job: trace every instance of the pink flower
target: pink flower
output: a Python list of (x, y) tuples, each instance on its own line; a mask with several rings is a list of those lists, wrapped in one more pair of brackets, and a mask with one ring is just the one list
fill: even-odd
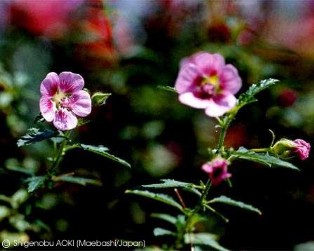
[(91, 113), (91, 99), (89, 93), (81, 89), (84, 87), (84, 80), (81, 75), (70, 72), (63, 72), (58, 75), (54, 72), (50, 72), (41, 83), (40, 90), (41, 94), (40, 103), (40, 111), (45, 120), (49, 122), (53, 122), (54, 126), (59, 130), (70, 130), (76, 127), (78, 122), (77, 117), (84, 117)]
[(182, 61), (180, 70), (175, 84), (175, 88), (179, 94), (179, 101), (194, 108), (205, 109), (205, 113), (209, 116), (214, 117), (220, 116), (227, 112), (235, 106), (237, 101), (234, 95), (238, 92), (242, 84), (241, 78), (239, 77), (237, 69), (233, 66), (229, 64), (225, 64), (224, 58), (219, 54), (212, 54), (205, 52), (199, 52)]
[(296, 139), (295, 141), (294, 139), (295, 147), (294, 152), (298, 155), (301, 160), (308, 158), (311, 146), (310, 144), (305, 141), (301, 139)]
[(220, 158), (218, 157), (207, 163), (203, 164), (202, 169), (203, 170), (209, 174), (209, 177), (213, 185), (217, 185), (228, 178), (232, 176), (230, 175), (232, 174), (228, 173), (228, 162), (226, 159)]

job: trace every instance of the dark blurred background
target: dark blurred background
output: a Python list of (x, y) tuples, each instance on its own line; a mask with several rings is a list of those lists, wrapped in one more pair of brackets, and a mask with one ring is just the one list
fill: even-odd
[[(242, 93), (252, 84), (266, 78), (275, 78), (281, 80), (278, 85), (260, 94), (257, 102), (240, 111), (227, 134), (226, 143), (227, 147), (268, 147), (272, 139), (269, 128), (275, 133), (277, 139), (284, 137), (291, 139), (301, 138), (312, 143), (314, 128), (314, 0), (223, 0), (103, 0), (1, 0), (0, 6), (0, 239), (36, 240), (41, 239), (74, 239), (107, 240), (111, 239), (146, 240), (147, 244), (162, 246), (165, 239), (153, 237), (152, 229), (161, 222), (149, 216), (154, 212), (175, 212), (160, 203), (125, 194), (125, 190), (144, 184), (155, 183), (164, 178), (173, 178), (181, 181), (198, 183), (207, 179), (200, 167), (208, 158), (207, 148), (216, 146), (218, 133), (215, 127), (216, 121), (208, 117), (202, 112), (180, 104), (176, 94), (163, 90), (160, 86), (174, 86), (181, 59), (201, 50), (220, 53), (238, 69), (243, 82)], [(226, 183), (211, 190), (210, 196), (224, 194), (260, 208), (263, 214), (259, 216), (235, 208), (225, 207), (218, 208), (231, 221), (226, 224), (217, 216), (209, 214), (207, 223), (199, 227), (219, 235), (221, 245), (234, 250), (293, 249), (296, 245), (314, 240), (313, 224), (314, 194), (312, 156), (305, 161), (292, 160), (302, 171), (268, 168), (243, 161), (234, 162), (230, 170), (232, 174), (232, 189)], [(46, 157), (53, 151), (49, 141), (20, 148), (15, 143), (33, 123), (39, 112), (39, 87), (43, 78), (51, 72), (71, 71), (82, 75), (91, 93), (99, 91), (112, 93), (105, 106), (94, 108), (87, 124), (79, 128), (76, 137), (82, 143), (107, 146), (111, 152), (132, 164), (131, 170), (90, 153), (75, 150), (65, 157), (60, 169), (62, 173), (73, 172), (82, 176), (100, 179), (103, 186), (82, 186), (64, 183), (57, 184), (53, 189), (27, 193), (24, 180), (32, 174), (43, 174), (46, 169)], [(183, 193), (186, 204), (193, 205), (194, 199)], [(13, 211), (6, 197), (17, 203)]]

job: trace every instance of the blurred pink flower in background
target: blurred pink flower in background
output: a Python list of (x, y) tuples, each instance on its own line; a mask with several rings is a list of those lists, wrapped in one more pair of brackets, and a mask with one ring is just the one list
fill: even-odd
[(199, 8), (203, 2), (199, 0), (192, 0), (194, 1), (186, 0), (158, 0), (160, 1), (155, 1), (156, 9), (155, 13), (148, 18), (148, 28), (155, 30), (165, 33), (166, 37), (178, 37), (186, 28), (189, 22), (190, 22), (195, 18), (199, 18), (202, 14), (202, 8)]
[(62, 37), (67, 30), (74, 12), (85, 0), (18, 0), (11, 0), (11, 19), (14, 24), (21, 26), (25, 28), (30, 32), (36, 35), (40, 35), (48, 37), (53, 39)]
[(277, 100), (279, 105), (283, 107), (288, 107), (293, 105), (297, 99), (297, 92), (295, 90), (288, 88), (284, 88), (279, 94)]
[(9, 21), (9, 15), (10, 17), (9, 12), (10, 6), (8, 1), (0, 1), (0, 32), (2, 32), (6, 27)]
[(228, 173), (228, 161), (225, 159), (218, 157), (214, 159), (213, 160), (202, 165), (202, 170), (209, 174), (209, 177), (213, 185), (217, 185), (221, 183), (223, 181), (232, 176), (230, 175), (232, 174)]
[(236, 97), (234, 96), (239, 90), (241, 88), (242, 82), (235, 67), (229, 64), (225, 64), (224, 58), (219, 54), (212, 54), (205, 52), (199, 52), (187, 58), (182, 61), (180, 70), (175, 84), (175, 88), (179, 94), (179, 101), (189, 106), (200, 109), (205, 109), (205, 113), (209, 116), (214, 117), (220, 116), (227, 112), (235, 106), (237, 101)]
[(122, 16), (117, 16), (114, 21), (115, 21), (113, 25), (113, 34), (114, 40), (117, 50), (118, 51), (120, 55), (124, 55), (126, 56), (131, 55), (133, 54), (136, 48), (135, 39), (134, 35), (132, 32), (130, 24), (126, 21), (128, 20)]
[(80, 39), (75, 49), (77, 59), (83, 63), (87, 67), (94, 68), (98, 66), (102, 67), (108, 67), (112, 66), (116, 64), (118, 60), (118, 54), (114, 42), (112, 27), (111, 21), (105, 11), (106, 7), (102, 0), (90, 0), (86, 2), (84, 18), (82, 20), (78, 20), (78, 29), (81, 34)]
[(81, 75), (70, 72), (63, 72), (58, 75), (51, 71), (42, 82), (40, 88), (41, 97), (40, 100), (40, 111), (45, 120), (49, 122), (53, 122), (54, 126), (59, 130), (70, 130), (76, 127), (78, 122), (77, 117), (85, 117), (91, 113), (91, 99), (89, 93), (83, 90), (84, 84), (84, 80)]

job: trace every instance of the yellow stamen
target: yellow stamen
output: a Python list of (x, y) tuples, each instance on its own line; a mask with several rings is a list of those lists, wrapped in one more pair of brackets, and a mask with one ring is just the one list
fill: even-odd
[(208, 84), (212, 85), (216, 88), (219, 88), (219, 79), (217, 75), (212, 75), (214, 76), (209, 76), (209, 77), (207, 76), (203, 78), (202, 85), (204, 85)]
[(60, 106), (60, 105), (62, 101), (66, 96), (66, 94), (60, 91), (55, 92), (57, 93), (52, 97), (52, 99), (55, 103), (57, 106), (57, 107)]

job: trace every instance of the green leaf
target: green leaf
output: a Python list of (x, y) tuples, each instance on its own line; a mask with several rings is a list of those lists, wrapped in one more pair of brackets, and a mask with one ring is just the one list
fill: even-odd
[(244, 203), (240, 201), (237, 201), (225, 196), (221, 196), (216, 198), (215, 198), (209, 201), (209, 203), (222, 203), (237, 207), (239, 207), (239, 208), (255, 212), (261, 215), (262, 214), (260, 210), (248, 204)]
[(112, 93), (107, 93), (97, 92), (93, 94), (91, 98), (92, 99), (92, 103), (97, 106), (99, 106), (104, 105), (111, 94)]
[(299, 170), (296, 166), (289, 162), (279, 159), (278, 157), (272, 156), (267, 153), (257, 153), (253, 151), (251, 151), (243, 147), (241, 147), (236, 151), (232, 152), (232, 155), (240, 159), (243, 159), (259, 163), (270, 167), (275, 166), (283, 167), (295, 170)]
[(169, 230), (161, 228), (155, 228), (153, 231), (154, 236), (162, 236), (166, 235), (175, 236), (175, 233)]
[(0, 201), (6, 202), (10, 204), (12, 203), (12, 202), (11, 198), (6, 196), (2, 194), (0, 194)]
[(173, 93), (177, 93), (176, 89), (172, 87), (168, 86), (157, 86), (158, 88), (163, 90), (168, 91)]
[(29, 196), (28, 192), (24, 189), (21, 189), (17, 191), (12, 195), (11, 199), (11, 203), (12, 207), (16, 209), (17, 208), (26, 201), (29, 197)]
[(84, 186), (88, 185), (89, 184), (99, 186), (103, 185), (102, 184), (100, 181), (93, 179), (86, 178), (82, 177), (77, 177), (66, 175), (59, 175), (61, 176), (56, 176), (52, 177), (52, 180), (56, 182), (60, 181), (65, 182), (73, 183), (78, 184)]
[(11, 165), (7, 165), (6, 167), (8, 170), (18, 172), (29, 175), (34, 175), (34, 171), (32, 170), (27, 169), (24, 167), (15, 166)]
[(107, 151), (110, 150), (106, 147), (102, 146), (95, 146), (83, 144), (78, 145), (84, 150), (92, 152), (100, 155), (110, 159), (117, 162), (122, 165), (129, 167), (131, 167), (131, 165), (127, 162), (126, 161), (119, 158), (113, 155), (108, 153)]
[(7, 217), (10, 216), (11, 212), (9, 211), (11, 211), (8, 207), (2, 206), (0, 204), (0, 222)]
[(217, 236), (212, 234), (206, 233), (186, 233), (184, 236), (184, 240), (186, 244), (199, 245), (204, 245), (209, 246), (217, 250), (222, 251), (229, 251), (218, 243), (216, 239), (217, 239)]
[(27, 179), (26, 178), (26, 182), (28, 183), (28, 192), (33, 192), (43, 186), (46, 180), (46, 177), (44, 176), (33, 176), (35, 177), (31, 177)]
[(278, 82), (278, 80), (269, 78), (271, 79), (269, 79), (261, 80), (259, 83), (251, 85), (247, 91), (239, 96), (238, 103), (239, 101), (238, 106), (240, 106), (241, 107), (245, 105), (256, 101), (255, 96), (256, 95), (260, 92), (274, 85)]
[(28, 129), (26, 134), (20, 138), (17, 142), (17, 146), (20, 147), (26, 145), (28, 145), (45, 140), (53, 137), (57, 135), (58, 135), (58, 131), (54, 131), (49, 129), (29, 128), (31, 129)]
[(171, 197), (165, 194), (159, 194), (148, 191), (140, 190), (127, 190), (126, 193), (128, 193), (138, 195), (162, 202), (169, 205), (174, 207), (180, 210), (180, 211), (184, 211), (183, 210), (182, 206), (178, 203)]
[(161, 181), (164, 183), (156, 184), (142, 185), (142, 187), (149, 188), (157, 188), (155, 189), (164, 188), (181, 188), (187, 191), (199, 195), (197, 196), (201, 196), (201, 194), (196, 188), (195, 190), (194, 184), (190, 183), (182, 182), (171, 179), (162, 179)]
[(165, 221), (170, 223), (174, 225), (176, 224), (177, 218), (170, 215), (166, 214), (153, 213), (151, 216), (155, 218), (157, 218)]

